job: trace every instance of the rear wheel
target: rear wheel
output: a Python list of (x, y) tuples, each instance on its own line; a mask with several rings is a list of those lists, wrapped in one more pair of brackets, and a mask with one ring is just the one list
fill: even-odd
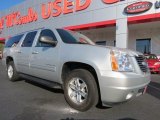
[(88, 71), (83, 69), (76, 69), (71, 72), (67, 78), (64, 83), (64, 93), (66, 100), (71, 107), (80, 111), (85, 111), (89, 109), (93, 106), (95, 106), (98, 102), (98, 92), (97, 85), (95, 81), (95, 79), (92, 74)]
[(7, 64), (7, 75), (10, 81), (15, 81), (19, 80), (19, 76), (15, 68), (14, 63), (15, 62), (11, 61)]

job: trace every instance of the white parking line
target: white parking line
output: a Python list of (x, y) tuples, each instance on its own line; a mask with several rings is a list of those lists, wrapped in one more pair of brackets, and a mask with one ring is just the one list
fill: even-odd
[(151, 87), (159, 91), (160, 91), (160, 89), (154, 86), (150, 85), (148, 86)]

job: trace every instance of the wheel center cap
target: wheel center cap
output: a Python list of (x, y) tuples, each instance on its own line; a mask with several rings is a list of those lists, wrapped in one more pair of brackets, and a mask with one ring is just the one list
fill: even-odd
[(79, 94), (80, 94), (81, 90), (77, 88), (76, 88), (75, 92)]

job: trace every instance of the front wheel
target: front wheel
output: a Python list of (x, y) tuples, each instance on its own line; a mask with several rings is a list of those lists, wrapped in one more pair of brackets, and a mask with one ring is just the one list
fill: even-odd
[(95, 79), (92, 74), (88, 71), (83, 69), (78, 69), (71, 71), (71, 72), (68, 76), (64, 83), (64, 93), (66, 100), (71, 107), (77, 110), (81, 111), (85, 111), (89, 109), (93, 106), (95, 106), (98, 102), (98, 90), (97, 85)]

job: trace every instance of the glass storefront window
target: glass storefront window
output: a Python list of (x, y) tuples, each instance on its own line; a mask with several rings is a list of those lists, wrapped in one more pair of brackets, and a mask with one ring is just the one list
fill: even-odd
[(146, 54), (150, 54), (151, 52), (151, 42), (150, 44), (151, 39), (149, 38), (147, 39), (137, 39), (136, 42), (136, 50), (142, 53)]

